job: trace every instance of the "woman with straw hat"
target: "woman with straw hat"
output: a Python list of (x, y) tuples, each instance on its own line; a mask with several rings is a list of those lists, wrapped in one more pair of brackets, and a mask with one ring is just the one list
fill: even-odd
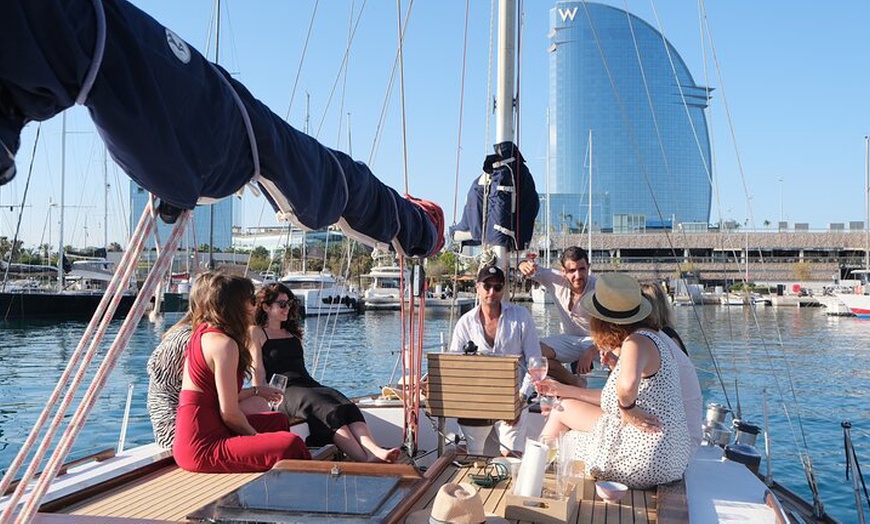
[(690, 442), (680, 390), (678, 370), (666, 343), (658, 332), (660, 328), (655, 319), (648, 319), (652, 305), (642, 295), (638, 282), (629, 276), (618, 274), (599, 275), (594, 293), (584, 296), (582, 303), (592, 318), (591, 327), (593, 340), (603, 354), (612, 352), (615, 364), (599, 398), (563, 398), (562, 409), (551, 412), (541, 436), (557, 436), (568, 430), (580, 430), (574, 446), (575, 457), (584, 461), (587, 473), (599, 479), (623, 482), (633, 488), (645, 488), (680, 479), (689, 462)]

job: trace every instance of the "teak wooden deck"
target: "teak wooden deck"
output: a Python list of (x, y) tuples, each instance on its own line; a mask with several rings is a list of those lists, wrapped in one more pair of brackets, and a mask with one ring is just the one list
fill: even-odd
[[(578, 507), (575, 517), (569, 524), (674, 524), (688, 522), (685, 493), (682, 483), (646, 490), (631, 490), (622, 501), (615, 503), (605, 503), (595, 492), (594, 480), (588, 477), (581, 480), (575, 491)], [(411, 509), (411, 512), (431, 507), (441, 485), (452, 482), (465, 482), (472, 483), (470, 474), (482, 474), (485, 466), (485, 459), (465, 465), (452, 464), (439, 474), (430, 487)], [(500, 482), (492, 488), (478, 488), (487, 514), (505, 515), (507, 495), (512, 489), (511, 479)], [(510, 522), (518, 524), (532, 523), (532, 521), (511, 520)]]
[[(206, 474), (185, 472), (174, 465), (145, 475), (129, 483), (62, 510), (63, 515), (41, 514), (36, 522), (112, 522), (116, 519), (131, 519), (138, 522), (184, 522), (186, 515), (259, 477), (262, 473), (240, 474)], [(575, 517), (569, 524), (675, 524), (689, 522), (683, 483), (647, 490), (632, 490), (620, 503), (606, 503), (596, 495), (593, 479), (585, 478), (580, 480), (575, 492), (578, 506)], [(449, 482), (471, 482), (470, 474), (482, 474), (486, 463), (485, 458), (463, 465), (451, 460), (454, 457), (442, 457), (443, 469), (432, 467), (413, 496), (395, 511), (400, 514), (391, 517), (388, 522), (401, 522), (412, 512), (431, 507), (440, 486)], [(504, 516), (508, 493), (513, 489), (509, 478), (490, 488), (478, 488), (487, 513)], [(341, 463), (352, 469), (367, 468), (399, 468), (403, 466)], [(310, 468), (317, 464), (301, 464), (297, 467)], [(512, 520), (513, 523), (524, 524), (531, 521)]]

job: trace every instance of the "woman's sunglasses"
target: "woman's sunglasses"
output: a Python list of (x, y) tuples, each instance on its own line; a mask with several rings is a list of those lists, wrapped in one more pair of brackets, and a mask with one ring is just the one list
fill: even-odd
[(291, 303), (291, 300), (279, 300), (272, 303), (277, 305), (282, 309), (287, 309)]

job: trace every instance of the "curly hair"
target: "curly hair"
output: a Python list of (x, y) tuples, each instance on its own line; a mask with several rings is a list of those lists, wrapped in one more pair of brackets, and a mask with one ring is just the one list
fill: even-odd
[(264, 286), (256, 293), (256, 301), (255, 324), (262, 327), (266, 325), (268, 317), (262, 306), (265, 305), (272, 305), (282, 293), (288, 297), (288, 316), (287, 320), (281, 323), (281, 327), (301, 340), (303, 333), (301, 326), (301, 310), (299, 301), (288, 287), (281, 283), (276, 282)]
[(247, 305), (254, 302), (254, 286), (250, 279), (228, 273), (221, 269), (203, 273), (197, 277), (190, 295), (189, 308), (191, 323), (194, 327), (204, 323), (220, 330), (236, 342), (239, 350), (238, 373), (251, 377), (251, 357), (249, 352), (244, 350), (248, 345), (250, 317)]
[(658, 331), (662, 328), (655, 319), (648, 317), (636, 323), (623, 325), (613, 323), (599, 319), (595, 317), (590, 317), (590, 323), (591, 335), (594, 342), (599, 348), (610, 350), (620, 347), (627, 337), (639, 329), (646, 328), (654, 331)]

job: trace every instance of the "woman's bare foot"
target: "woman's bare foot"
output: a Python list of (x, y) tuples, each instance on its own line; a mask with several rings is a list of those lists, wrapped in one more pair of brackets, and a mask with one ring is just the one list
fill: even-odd
[(391, 463), (395, 463), (401, 455), (401, 451), (400, 448), (393, 448), (389, 449), (378, 447), (374, 447), (371, 449), (367, 449), (367, 453), (370, 455), (369, 462)]

